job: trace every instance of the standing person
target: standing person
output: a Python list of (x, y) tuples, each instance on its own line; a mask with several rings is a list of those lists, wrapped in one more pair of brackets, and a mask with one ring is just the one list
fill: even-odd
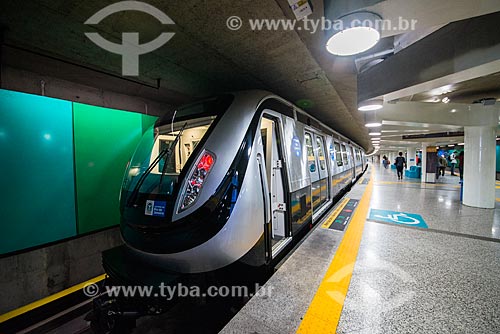
[(463, 181), (463, 177), (464, 159), (464, 151), (461, 151), (458, 156), (458, 162), (460, 178), (460, 181)]
[(447, 161), (444, 155), (441, 155), (441, 156), (438, 161), (438, 176), (440, 173), (443, 177), (445, 174), (445, 170), (447, 166)]
[(386, 155), (383, 156), (383, 160), (382, 162), (385, 169), (387, 169), (388, 161), (387, 157), (386, 156)]
[(396, 170), (397, 169), (398, 180), (402, 180), (403, 178), (403, 170), (406, 166), (406, 161), (404, 157), (402, 155), (404, 154), (401, 152), (399, 152), (399, 156), (395, 159)]
[(457, 151), (455, 151), (450, 155), (451, 169), (451, 175), (453, 176), (457, 175), (454, 173), (455, 169), (457, 163), (456, 156)]

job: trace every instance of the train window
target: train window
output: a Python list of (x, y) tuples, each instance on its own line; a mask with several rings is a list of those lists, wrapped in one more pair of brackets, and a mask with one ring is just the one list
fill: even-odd
[(316, 143), (318, 147), (318, 154), (319, 162), (321, 170), (325, 170), (326, 169), (326, 165), (324, 152), (323, 147), (323, 143), (320, 137), (316, 137)]
[(335, 156), (337, 163), (338, 166), (342, 166), (343, 164), (342, 160), (340, 144), (336, 142), (335, 143)]
[(349, 159), (348, 161), (346, 146), (343, 144), (341, 145), (342, 149), (342, 159), (344, 164), (347, 165), (349, 164)]
[[(141, 141), (129, 165), (123, 185), (125, 191), (133, 189), (138, 192), (163, 193), (171, 194), (174, 188), (173, 186), (177, 181), (177, 177), (185, 167), (188, 160), (204, 137), (217, 116), (206, 116), (190, 119), (186, 119), (170, 124), (164, 124), (155, 128), (155, 136), (145, 135)], [(135, 190), (136, 186), (140, 188)]]
[(313, 148), (311, 135), (309, 133), (305, 133), (305, 141), (307, 150), (308, 164), (309, 167), (311, 171), (315, 171), (315, 167), (313, 168), (310, 167), (313, 165), (315, 165), (315, 158)]
[[(158, 134), (153, 149), (153, 153), (150, 158), (152, 163), (160, 154), (172, 144), (182, 129), (182, 133), (177, 142), (170, 156), (163, 156), (152, 172), (158, 174), (162, 173), (171, 174), (178, 174), (182, 171), (194, 148), (193, 142), (199, 143), (216, 117), (205, 117), (188, 121), (183, 121), (174, 123), (174, 132), (171, 125), (165, 125), (158, 128)], [(158, 145), (162, 143), (170, 143), (167, 145)], [(164, 165), (167, 160), (167, 165), (164, 169)]]

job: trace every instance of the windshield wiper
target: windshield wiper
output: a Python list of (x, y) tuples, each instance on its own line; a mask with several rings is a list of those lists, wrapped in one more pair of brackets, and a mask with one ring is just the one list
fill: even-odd
[(163, 176), (166, 170), (168, 160), (172, 154), (173, 150), (178, 143), (179, 139), (188, 123), (186, 122), (179, 131), (175, 139), (169, 146), (169, 147), (162, 150), (159, 154), (146, 170), (141, 176), (134, 188), (131, 194), (127, 203), (127, 206), (131, 206), (135, 205), (138, 195), (140, 189), (144, 182), (146, 178), (160, 161), (165, 157), (164, 165), (161, 172), (160, 181), (159, 185), (161, 187)]

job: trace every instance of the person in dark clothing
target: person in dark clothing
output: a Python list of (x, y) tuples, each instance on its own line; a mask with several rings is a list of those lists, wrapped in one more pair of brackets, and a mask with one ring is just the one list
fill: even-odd
[(458, 156), (459, 164), (458, 162), (460, 178), (461, 182), (463, 180), (463, 176), (464, 160), (464, 151), (461, 151)]
[(445, 170), (447, 166), (447, 161), (444, 155), (441, 155), (438, 160), (438, 177), (441, 173), (443, 177), (445, 174)]
[(388, 164), (389, 164), (388, 159), (385, 154), (382, 159), (383, 159), (382, 162), (385, 169), (387, 169)]
[(404, 157), (402, 155), (404, 154), (401, 152), (399, 152), (399, 156), (395, 159), (396, 170), (397, 169), (398, 180), (401, 180), (403, 177), (403, 170), (406, 166), (406, 161)]

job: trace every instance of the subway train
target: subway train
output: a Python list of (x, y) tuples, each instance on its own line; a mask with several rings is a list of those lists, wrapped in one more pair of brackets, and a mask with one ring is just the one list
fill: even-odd
[(146, 131), (126, 169), (120, 197), (121, 233), (125, 245), (103, 253), (103, 265), (106, 272), (115, 283), (141, 285), (152, 283), (154, 277), (172, 283), (180, 276), (226, 271), (236, 275), (243, 275), (242, 267), (249, 271), (272, 267), (290, 250), (292, 245), (307, 232), (364, 171), (365, 153), (362, 148), (280, 97), (264, 91), (246, 91), (221, 95), (178, 108), (173, 115), (160, 118), (150, 131)]
[(249, 91), (219, 96), (178, 108), (173, 117), (163, 117), (154, 125), (154, 131), (145, 134), (127, 168), (121, 194), (121, 234), (127, 246), (151, 263), (179, 273), (197, 273), (213, 271), (240, 261), (252, 266), (261, 266), (271, 263), (300, 230), (312, 225), (331, 205), (334, 198), (355, 181), (364, 169), (365, 154), (362, 148), (280, 97), (261, 91)]

